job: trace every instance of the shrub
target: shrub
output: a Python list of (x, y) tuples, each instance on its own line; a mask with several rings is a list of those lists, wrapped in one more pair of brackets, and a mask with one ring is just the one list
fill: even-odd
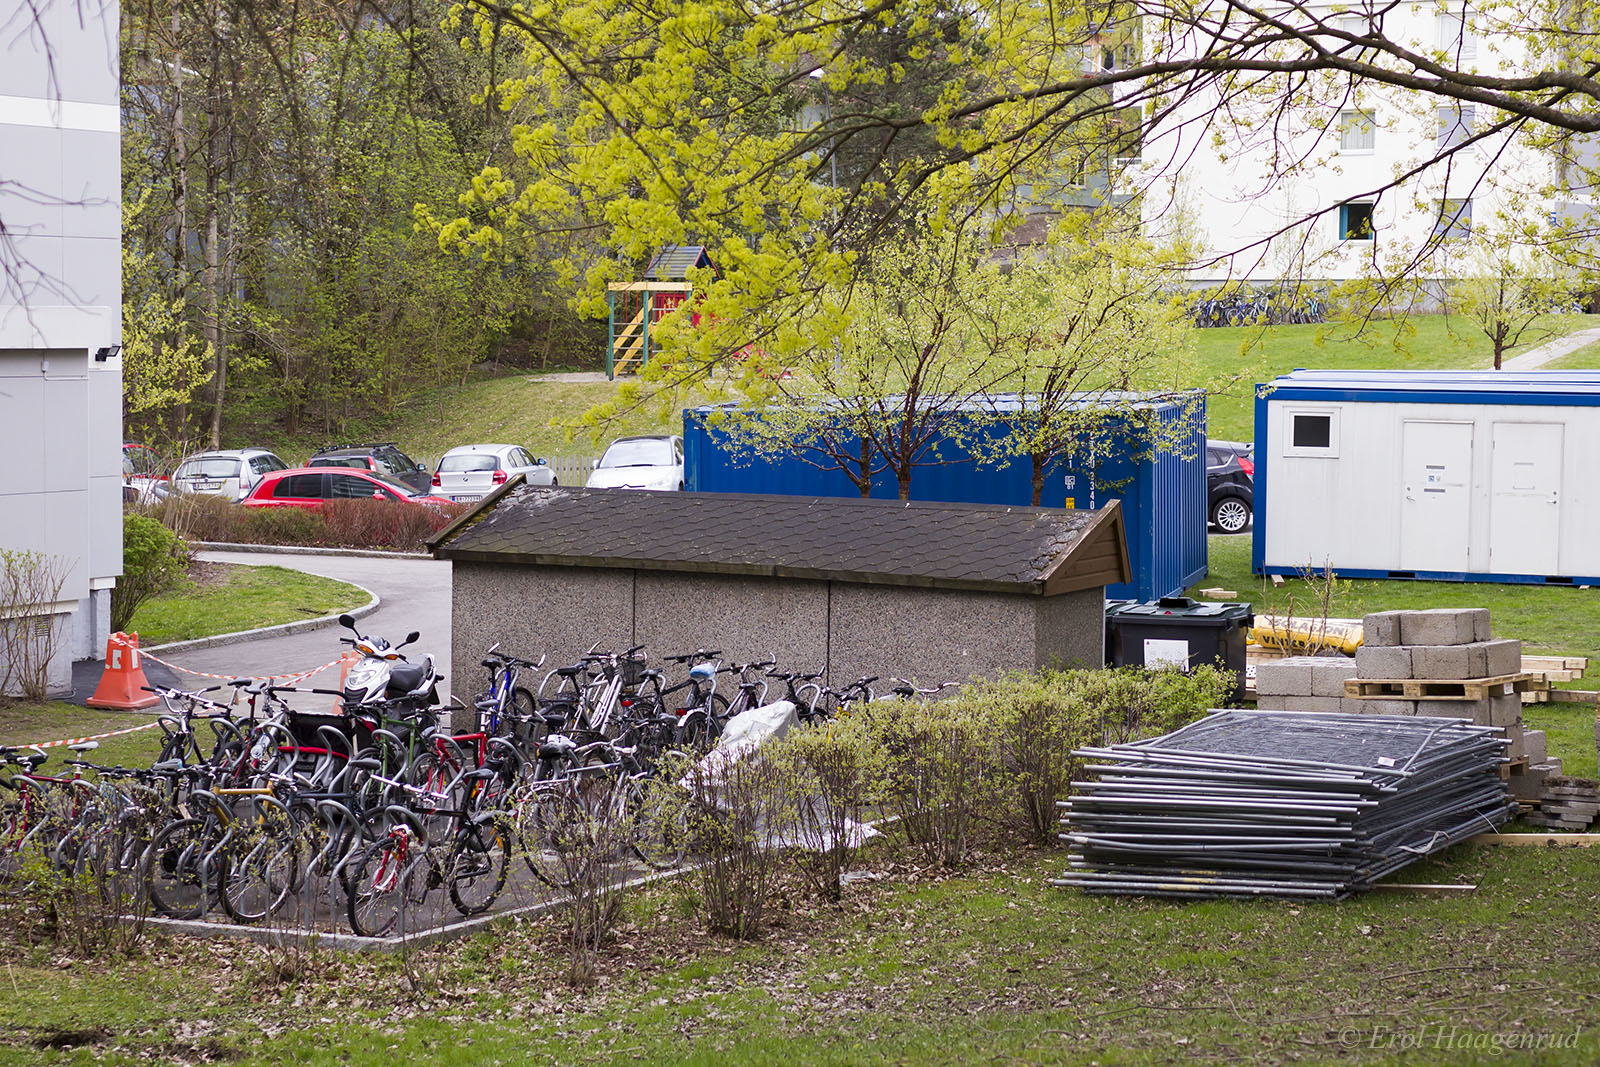
[(244, 508), (234, 504), (237, 516), (233, 535), (225, 539), (234, 542), (279, 545), (317, 545), (323, 543), (324, 525), (319, 515), (309, 510), (298, 508)]
[(241, 522), (245, 518), (244, 509), (223, 496), (211, 494), (172, 493), (152, 510), (152, 515), (186, 540), (228, 542), (237, 541)]
[(218, 542), (408, 550), (420, 550), (425, 540), (467, 510), (472, 505), (456, 504), (436, 507), (366, 499), (328, 501), (319, 511), (297, 508), (246, 508), (214, 494), (174, 494), (151, 511), (164, 525), (189, 539)]
[(741, 939), (752, 939), (760, 935), (779, 865), (778, 846), (790, 804), (782, 765), (768, 745), (751, 751), (743, 758), (724, 762), (713, 771), (700, 762), (689, 769), (685, 782), (690, 788), (690, 830), (700, 862), (697, 871), (700, 889), (698, 900), (708, 930)]
[(1057, 802), (1067, 797), (1071, 781), (1080, 775), (1083, 764), (1071, 754), (1075, 749), (1112, 744), (1165, 733), (1191, 722), (1223, 702), (1234, 686), (1231, 673), (1207, 665), (1187, 674), (1173, 670), (1124, 669), (1048, 671), (1037, 674), (1013, 673), (973, 687), (970, 697), (984, 704), (995, 740), (1002, 787), (996, 796), (1000, 819), (1020, 806), (1026, 830), (1038, 841), (1054, 841), (1057, 830)]
[(126, 513), (123, 518), (124, 573), (118, 580), (111, 594), (110, 625), (114, 632), (124, 631), (140, 605), (177, 584), (184, 576), (189, 556), (187, 544), (182, 538), (154, 519), (134, 513)]
[(468, 505), (431, 506), (397, 505), (393, 502), (351, 499), (330, 501), (321, 509), (320, 515), (324, 524), (323, 543), (345, 547), (419, 549), (425, 540), (467, 509)]
[(774, 754), (784, 771), (791, 797), (794, 847), (790, 855), (798, 871), (825, 900), (838, 901), (842, 895), (842, 875), (850, 868), (865, 840), (863, 825), (872, 791), (877, 750), (865, 715), (852, 713), (849, 717), (791, 731), (776, 745)]
[(995, 749), (990, 715), (983, 700), (967, 693), (955, 698), (929, 703), (907, 700), (876, 702), (869, 706), (869, 729), (876, 735), (880, 766), (876, 793), (888, 812), (899, 816), (899, 825), (909, 843), (920, 848), (928, 862), (958, 867), (968, 851), (973, 828), (988, 806), (996, 784)]
[(72, 563), (60, 557), (42, 552), (0, 548), (0, 697), (12, 691), (13, 683), (29, 701), (42, 701), (48, 698), (50, 668), (63, 633), (63, 626), (54, 613)]

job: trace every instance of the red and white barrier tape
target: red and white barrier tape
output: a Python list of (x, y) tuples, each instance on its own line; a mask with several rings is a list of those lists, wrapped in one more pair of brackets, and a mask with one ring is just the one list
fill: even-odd
[(272, 676), (254, 676), (231, 674), (217, 674), (193, 670), (165, 660), (152, 653), (140, 650), (139, 655), (171, 669), (193, 676), (224, 681), (231, 681), (237, 679), (249, 681), (281, 681), (290, 686), (338, 665), (344, 661), (343, 657), (301, 673)]
[(42, 749), (67, 746), (93, 740), (99, 740), (116, 736), (128, 734), (153, 728), (160, 724), (157, 720), (141, 725), (114, 731), (81, 737), (35, 744), (11, 746), (20, 749)]

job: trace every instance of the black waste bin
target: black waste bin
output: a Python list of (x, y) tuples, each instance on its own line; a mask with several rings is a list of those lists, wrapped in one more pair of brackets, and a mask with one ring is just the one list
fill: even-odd
[(1231, 698), (1236, 704), (1245, 698), (1245, 633), (1254, 620), (1249, 603), (1199, 603), (1187, 597), (1166, 597), (1153, 603), (1108, 602), (1106, 612), (1108, 666), (1180, 666), (1186, 669), (1210, 663), (1235, 672), (1237, 681)]

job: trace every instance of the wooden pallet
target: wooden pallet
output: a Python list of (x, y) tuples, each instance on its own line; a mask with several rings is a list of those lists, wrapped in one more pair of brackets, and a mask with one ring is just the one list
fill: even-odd
[(1373, 699), (1438, 700), (1472, 700), (1523, 692), (1536, 684), (1533, 675), (1519, 673), (1476, 679), (1444, 680), (1392, 679), (1348, 679), (1345, 684), (1345, 696)]
[(1521, 695), (1523, 704), (1564, 703), (1591, 704), (1600, 704), (1600, 691), (1557, 689), (1547, 683), (1535, 682), (1531, 688), (1522, 691)]

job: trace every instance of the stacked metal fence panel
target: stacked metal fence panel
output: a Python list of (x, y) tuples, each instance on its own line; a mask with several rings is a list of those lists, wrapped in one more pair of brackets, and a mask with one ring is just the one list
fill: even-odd
[(1197, 896), (1340, 897), (1359, 890), (1417, 860), (1477, 833), (1492, 831), (1511, 819), (1516, 809), (1498, 772), (1507, 742), (1499, 729), (1460, 719), (1231, 710), (1219, 712), (1160, 738), (1074, 753), (1093, 762), (1084, 769), (1093, 779), (1074, 783), (1074, 797), (1062, 803), (1062, 840), (1069, 845), (1069, 871), (1055, 883), (1095, 893)]

